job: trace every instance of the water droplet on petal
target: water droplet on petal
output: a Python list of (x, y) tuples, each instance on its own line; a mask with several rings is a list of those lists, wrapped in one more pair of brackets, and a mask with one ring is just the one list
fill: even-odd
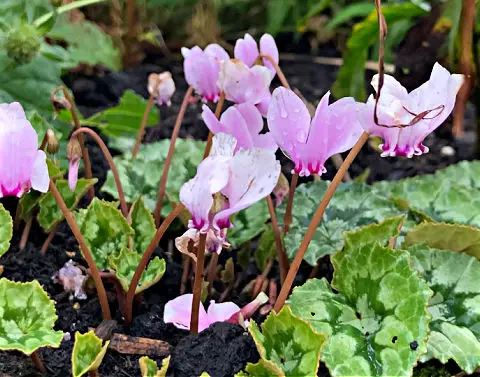
[(284, 106), (281, 106), (280, 111), (280, 116), (283, 118), (287, 118), (288, 114)]

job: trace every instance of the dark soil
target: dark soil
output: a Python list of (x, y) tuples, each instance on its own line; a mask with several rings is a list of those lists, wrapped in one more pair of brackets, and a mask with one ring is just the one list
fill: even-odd
[[(172, 244), (175, 234), (167, 234), (155, 254), (167, 260), (167, 272), (157, 286), (146, 291), (142, 299), (137, 303), (134, 320), (127, 334), (168, 341), (172, 347), (172, 358), (169, 376), (198, 376), (204, 371), (208, 371), (212, 377), (231, 376), (245, 366), (247, 362), (256, 362), (258, 355), (254, 343), (241, 327), (228, 324), (217, 324), (206, 330), (198, 336), (191, 336), (169, 324), (163, 322), (163, 308), (166, 302), (178, 295), (182, 270), (180, 255), (164, 250), (173, 250)], [(85, 302), (80, 300), (78, 308), (51, 278), (69, 258), (65, 252), (76, 251), (75, 261), (85, 264), (78, 252), (77, 244), (66, 224), (62, 224), (45, 257), (40, 256), (40, 248), (46, 236), (38, 226), (34, 224), (26, 250), (18, 251), (19, 233), (15, 233), (10, 251), (0, 258), (0, 264), (5, 268), (2, 277), (17, 281), (29, 281), (37, 279), (56, 302), (58, 318), (55, 328), (71, 334), (71, 340), (64, 341), (59, 350), (43, 349), (38, 352), (48, 368), (48, 376), (64, 377), (70, 375), (74, 332), (98, 326), (101, 321), (101, 309), (93, 291)], [(167, 61), (150, 56), (141, 66), (120, 72), (71, 73), (65, 79), (66, 84), (73, 90), (79, 109), (87, 116), (116, 104), (124, 91), (129, 88), (146, 97), (147, 93), (145, 83), (149, 73), (170, 70), (176, 82), (177, 90), (172, 100), (172, 107), (161, 107), (161, 122), (148, 130), (144, 142), (152, 142), (170, 136), (178, 110), (187, 86), (183, 78), (182, 64), (178, 61)], [(412, 159), (382, 159), (371, 146), (365, 146), (349, 171), (353, 177), (361, 174), (366, 168), (370, 169), (369, 182), (387, 179), (398, 179), (410, 176), (429, 173), (463, 159), (473, 158), (473, 137), (467, 137), (459, 142), (453, 138), (448, 125), (441, 128), (425, 141), (431, 153)], [(337, 67), (316, 64), (308, 57), (283, 61), (281, 66), (292, 87), (298, 88), (308, 100), (317, 103), (334, 82)], [(101, 377), (139, 376), (138, 356), (129, 356), (108, 352), (100, 369)], [(28, 358), (16, 352), (0, 352), (0, 377), (3, 373), (10, 377), (39, 375)], [(201, 119), (201, 102), (189, 105), (179, 136), (206, 139), (208, 132)], [(249, 301), (249, 295), (241, 293), (242, 288), (260, 273), (252, 262), (242, 273), (242, 281), (227, 299), (243, 305)], [(96, 190), (103, 184), (108, 166), (96, 147), (90, 144), (94, 175), (100, 179)], [(115, 318), (119, 323), (119, 331), (124, 331), (113, 287), (107, 284), (110, 304)], [(332, 270), (329, 260), (325, 257), (316, 276), (331, 279)], [(475, 111), (470, 107), (466, 119), (467, 136), (475, 123)], [(311, 268), (303, 265), (295, 282), (300, 284), (310, 275)], [(279, 152), (285, 173), (289, 174), (293, 165)], [(451, 146), (455, 152), (453, 156), (447, 156), (441, 153), (444, 146)], [(323, 178), (332, 179), (335, 169), (331, 164), (327, 164), (328, 171)], [(10, 199), (1, 201), (14, 213), (16, 203)], [(268, 278), (278, 280), (277, 266), (273, 266)], [(322, 365), (318, 375), (328, 377), (328, 373)]]

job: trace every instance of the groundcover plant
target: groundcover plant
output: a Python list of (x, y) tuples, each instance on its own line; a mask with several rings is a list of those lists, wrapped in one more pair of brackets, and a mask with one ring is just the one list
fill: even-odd
[[(280, 56), (274, 38), (266, 33), (257, 41), (248, 33), (234, 43), (233, 57), (219, 44), (181, 49), (187, 88), (169, 139), (143, 144), (152, 116), (175, 104), (176, 78), (171, 72), (152, 72), (143, 83), (150, 96), (148, 102), (127, 91), (117, 106), (83, 119), (68, 89), (57, 87), (50, 96), (59, 120), (74, 124), (66, 143), (41, 115), (28, 116), (20, 102), (0, 103), (0, 265), (0, 315), (0, 351), (25, 366), (32, 362), (41, 374), (54, 375), (55, 354), (67, 352), (72, 377), (130, 375), (119, 365), (104, 366), (112, 353), (127, 355), (138, 376), (395, 376), (443, 376), (449, 369), (461, 376), (474, 373), (480, 365), (480, 162), (463, 162), (429, 175), (367, 184), (362, 176), (352, 182), (347, 171), (366, 143), (376, 148), (380, 157), (414, 159), (430, 151), (423, 141), (449, 118), (465, 78), (434, 62), (428, 80), (410, 92), (384, 70), (384, 44), (387, 28), (380, 1), (375, 1), (379, 35), (379, 67), (371, 82), (373, 93), (365, 103), (350, 97), (332, 99), (328, 91), (314, 108), (298, 91), (292, 90), (279, 65)], [(207, 142), (178, 137), (189, 103), (203, 102), (198, 116), (208, 134)], [(42, 286), (32, 272), (54, 260), (60, 265)], [(10, 272), (35, 247), (26, 277)], [(329, 159), (337, 159), (337, 169), (331, 182), (322, 178), (330, 169)], [(102, 162), (109, 173), (94, 178)], [(82, 322), (82, 310), (91, 312), (87, 320)], [(55, 245), (60, 238), (70, 241)]]

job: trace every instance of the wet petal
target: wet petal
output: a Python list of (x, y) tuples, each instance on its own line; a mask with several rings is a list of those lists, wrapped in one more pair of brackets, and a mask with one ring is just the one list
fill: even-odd
[(246, 33), (244, 38), (239, 38), (235, 44), (234, 53), (234, 57), (242, 61), (249, 67), (253, 66), (255, 62), (259, 55), (258, 47), (256, 42), (250, 34)]
[(211, 299), (207, 312), (208, 320), (211, 324), (217, 322), (224, 322), (228, 320), (235, 314), (240, 312), (240, 307), (232, 302), (216, 303)]
[[(171, 323), (178, 328), (186, 330), (190, 330), (191, 310), (192, 310), (193, 294), (185, 294), (167, 302), (164, 308), (164, 323)], [(200, 301), (199, 316), (199, 332), (200, 332), (209, 327), (210, 323), (208, 319), (207, 314), (202, 303)]]
[(214, 135), (212, 143), (212, 147), (211, 149), (210, 156), (215, 157), (213, 156), (222, 157), (226, 159), (233, 157), (237, 141), (233, 136), (227, 133), (222, 133), (222, 132)]
[(35, 190), (44, 193), (48, 191), (50, 178), (49, 177), (48, 167), (46, 161), (47, 157), (44, 151), (38, 150), (33, 166), (31, 177), (31, 187)]
[(229, 60), (229, 56), (227, 52), (226, 52), (224, 48), (217, 44), (211, 44), (207, 45), (204, 51), (208, 55), (215, 58), (219, 61)]
[(76, 187), (78, 179), (78, 172), (80, 163), (80, 159), (76, 158), (71, 158), (69, 164), (68, 181), (70, 190), (74, 191)]
[[(260, 40), (260, 51), (262, 54), (266, 54), (270, 55), (277, 64), (279, 63), (279, 52), (273, 36), (269, 34), (264, 34)], [(263, 58), (264, 65), (271, 71), (274, 76), (276, 73), (275, 69), (268, 59)]]

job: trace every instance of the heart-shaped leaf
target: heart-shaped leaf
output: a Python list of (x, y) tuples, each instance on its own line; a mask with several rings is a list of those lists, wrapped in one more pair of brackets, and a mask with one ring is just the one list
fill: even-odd
[(425, 244), (430, 247), (444, 250), (448, 250), (468, 254), (475, 257), (480, 260), (480, 229), (469, 226), (457, 224), (433, 223), (423, 223), (418, 225), (409, 232), (406, 237), (403, 245), (406, 247), (417, 244)]
[(139, 358), (139, 364), (141, 371), (143, 377), (165, 377), (168, 369), (170, 360), (170, 355), (162, 360), (162, 365), (159, 370), (157, 363), (153, 360), (146, 356)]
[(75, 342), (72, 354), (72, 371), (73, 377), (80, 377), (87, 373), (98, 369), (106, 353), (110, 341), (106, 341), (102, 347), (103, 340), (95, 335), (93, 330), (85, 334), (75, 333)]
[[(295, 289), (288, 302), (294, 314), (310, 322), (315, 330), (326, 332), (329, 336), (327, 343), (322, 352), (322, 359), (329, 369), (332, 376), (411, 376), (412, 371), (420, 355), (426, 352), (426, 339), (430, 317), (426, 309), (431, 292), (426, 284), (411, 267), (410, 257), (407, 252), (383, 247), (376, 243), (347, 248), (331, 256), (335, 271), (331, 288), (326, 280), (314, 279)], [(335, 293), (332, 288), (339, 292)]]
[(131, 249), (141, 253), (144, 252), (152, 240), (156, 230), (154, 219), (151, 213), (145, 205), (142, 197), (139, 197), (132, 205), (130, 216), (131, 226), (135, 232), (133, 238)]
[(5, 209), (0, 202), (0, 257), (7, 252), (10, 246), (10, 242), (13, 234), (13, 222), (9, 212)]
[[(272, 312), (262, 324), (262, 332), (254, 321), (249, 325), (249, 331), (254, 340), (261, 358), (260, 362), (256, 364), (247, 364), (246, 371), (253, 376), (271, 375), (286, 376), (316, 376), (319, 365), (320, 357), (320, 352), (326, 340), (326, 334), (315, 331), (309, 323), (293, 315), (289, 307), (285, 306), (278, 314)], [(271, 374), (266, 374), (268, 370)]]
[(434, 295), (430, 300), (428, 309), (432, 316), (429, 339), (427, 343), (428, 354), (422, 356), (421, 361), (426, 361), (433, 358), (445, 363), (452, 358), (467, 374), (471, 374), (480, 364), (480, 330), (478, 326), (480, 322), (480, 288), (478, 284), (480, 277), (480, 263), (476, 258), (469, 255), (456, 252), (430, 248), (425, 245), (415, 245), (408, 249), (413, 258), (414, 265), (422, 278), (426, 280), (430, 287), (434, 291)]
[[(127, 292), (136, 269), (140, 262), (142, 255), (138, 253), (131, 251), (127, 248), (123, 248), (118, 256), (111, 258), (109, 265), (119, 280), (124, 290)], [(137, 294), (147, 289), (159, 281), (165, 273), (166, 267), (165, 260), (155, 256), (149, 263), (143, 272), (135, 292)]]
[(63, 332), (52, 330), (57, 319), (54, 303), (48, 296), (39, 283), (36, 281), (24, 283), (20, 283), (1, 278), (0, 281), (0, 306), (0, 350), (15, 350), (20, 351), (27, 355), (31, 354), (41, 347), (59, 347), (63, 337)]
[(127, 248), (129, 238), (135, 233), (117, 207), (117, 204), (103, 201), (95, 197), (87, 209), (77, 212), (76, 218), (82, 234), (83, 235), (98, 268), (102, 270), (108, 268), (108, 261), (112, 258), (117, 258), (123, 248)]
[[(39, 201), (39, 211), (37, 219), (39, 223), (46, 232), (52, 231), (55, 226), (64, 220), (64, 216), (57, 203), (53, 195), (49, 192), (43, 196)], [(81, 199), (93, 185), (97, 182), (97, 178), (91, 179), (85, 179), (83, 178), (78, 180), (75, 190), (71, 192), (67, 180), (60, 179), (55, 182), (56, 187), (61, 195), (67, 206), (71, 211), (75, 209)]]

